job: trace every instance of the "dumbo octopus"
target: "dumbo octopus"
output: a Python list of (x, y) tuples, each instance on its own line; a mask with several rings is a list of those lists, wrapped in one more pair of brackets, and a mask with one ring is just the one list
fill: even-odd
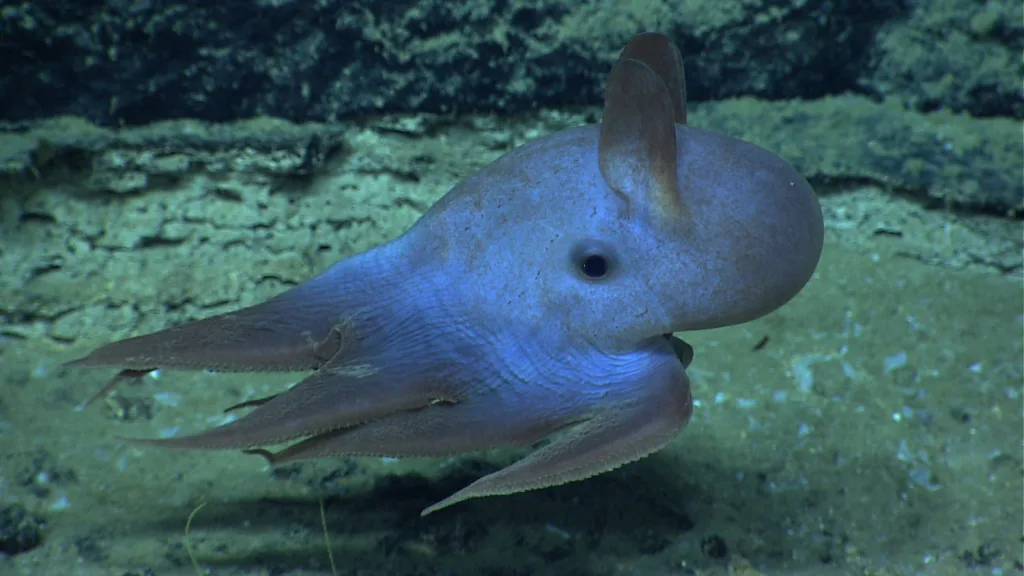
[[(155, 369), (205, 369), (228, 372), (313, 371), (286, 392), (242, 404), (256, 409), (235, 421), (188, 436), (130, 441), (146, 445), (183, 449), (243, 449), (265, 456), (273, 465), (327, 456), (438, 457), (499, 447), (531, 447), (552, 439), (517, 462), (483, 477), (423, 511), (425, 515), (468, 499), (538, 489), (589, 478), (651, 454), (675, 438), (690, 418), (693, 406), (687, 372), (693, 350), (672, 333), (738, 325), (776, 310), (803, 289), (818, 264), (824, 238), (821, 208), (808, 182), (781, 158), (748, 142), (688, 126), (681, 53), (664, 34), (643, 33), (630, 41), (608, 74), (602, 123), (563, 130), (518, 147), (455, 186), (399, 238), (337, 262), (318, 276), (259, 305), (108, 344), (69, 365), (118, 367), (122, 370), (94, 399), (122, 380), (139, 377)], [(290, 443), (276, 453), (260, 447)]]

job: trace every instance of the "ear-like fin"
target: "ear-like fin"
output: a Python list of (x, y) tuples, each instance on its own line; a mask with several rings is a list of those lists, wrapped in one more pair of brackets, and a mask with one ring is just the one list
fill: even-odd
[(672, 218), (682, 217), (685, 211), (678, 192), (676, 168), (676, 137), (672, 98), (666, 85), (646, 63), (630, 58), (620, 58), (613, 67), (607, 80), (604, 112), (599, 141), (599, 166), (605, 181), (618, 196), (630, 203), (636, 202)]
[(620, 59), (628, 58), (641, 61), (653, 70), (666, 86), (672, 99), (674, 121), (678, 124), (686, 124), (686, 91), (683, 62), (677, 46), (665, 35), (661, 33), (650, 32), (639, 34), (632, 38), (620, 55)]

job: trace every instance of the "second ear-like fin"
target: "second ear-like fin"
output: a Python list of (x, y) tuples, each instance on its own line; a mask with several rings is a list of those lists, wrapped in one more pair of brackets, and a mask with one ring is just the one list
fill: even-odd
[(630, 41), (620, 55), (620, 59), (628, 58), (642, 62), (652, 69), (665, 85), (672, 100), (673, 116), (674, 122), (678, 124), (686, 124), (686, 93), (684, 69), (680, 52), (670, 38), (661, 33), (650, 32), (638, 34)]
[(680, 218), (686, 213), (679, 196), (677, 183), (675, 105), (667, 86), (653, 69), (645, 63), (623, 55), (614, 65), (607, 80), (604, 113), (599, 140), (599, 167), (608, 186), (627, 203), (630, 211), (634, 203), (671, 218)]

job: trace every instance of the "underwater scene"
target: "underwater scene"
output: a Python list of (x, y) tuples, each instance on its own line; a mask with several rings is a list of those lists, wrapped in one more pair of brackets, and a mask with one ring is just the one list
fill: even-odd
[(1024, 573), (1024, 3), (1006, 0), (7, 0), (0, 7), (0, 576), (87, 576), (1003, 576)]

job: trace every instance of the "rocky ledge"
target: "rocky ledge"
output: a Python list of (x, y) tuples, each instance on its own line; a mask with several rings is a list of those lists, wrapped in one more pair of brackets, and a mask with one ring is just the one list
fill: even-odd
[(1024, 118), (1019, 82), (1024, 70), (1019, 54), (1024, 48), (1022, 5), (1015, 0), (857, 0), (730, 0), (637, 2), (540, 0), (388, 0), (234, 0), (215, 2), (171, 0), (29, 0), (4, 3), (0, 16), (0, 119), (11, 121), (75, 114), (103, 126), (137, 125), (174, 117), (218, 122), (267, 115), (296, 121), (331, 121), (349, 116), (385, 112), (459, 113), (477, 111), (512, 113), (533, 108), (599, 104), (604, 77), (612, 59), (634, 32), (655, 28), (671, 33), (684, 52), (690, 96), (695, 101), (747, 96), (770, 100), (807, 99), (850, 93), (891, 101), (920, 112), (943, 108), (973, 115)]

